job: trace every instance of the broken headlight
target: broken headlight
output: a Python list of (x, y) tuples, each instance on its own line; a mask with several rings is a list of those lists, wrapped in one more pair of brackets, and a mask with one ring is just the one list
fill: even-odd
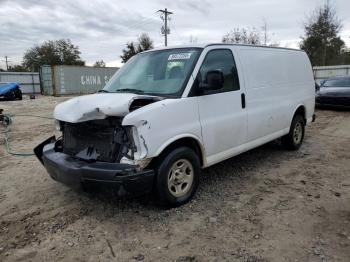
[[(122, 131), (120, 132), (121, 136), (117, 137), (116, 141), (121, 144), (121, 151), (122, 155), (120, 156), (123, 156), (131, 160), (134, 160), (134, 154), (137, 150), (133, 137), (133, 130), (131, 126), (126, 126), (118, 130)], [(118, 135), (118, 131), (116, 134)]]
[(60, 121), (56, 119), (55, 118), (54, 123), (55, 129), (58, 131), (62, 131), (62, 126)]

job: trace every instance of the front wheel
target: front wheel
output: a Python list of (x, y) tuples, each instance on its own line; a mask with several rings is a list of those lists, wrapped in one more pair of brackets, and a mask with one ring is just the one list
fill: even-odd
[(17, 90), (16, 88), (16, 93), (15, 93), (18, 100), (22, 100), (22, 91), (18, 88)]
[(9, 101), (12, 101), (16, 99), (16, 95), (15, 90), (12, 90), (10, 91), (4, 95), (4, 98)]
[(156, 187), (159, 199), (162, 204), (169, 206), (179, 206), (185, 204), (192, 198), (196, 191), (198, 186), (200, 172), (201, 172), (200, 162), (196, 153), (191, 149), (187, 147), (180, 147), (175, 149), (161, 159), (156, 169), (157, 178), (156, 183)]
[(290, 130), (288, 134), (282, 137), (282, 143), (284, 147), (290, 150), (297, 150), (301, 145), (303, 141), (305, 130), (305, 123), (304, 118), (300, 115), (295, 115), (293, 119), (291, 125)]

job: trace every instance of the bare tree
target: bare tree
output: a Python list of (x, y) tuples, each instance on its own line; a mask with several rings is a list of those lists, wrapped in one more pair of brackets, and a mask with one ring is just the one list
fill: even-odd
[(268, 25), (266, 19), (263, 19), (263, 24), (261, 28), (263, 33), (263, 45), (267, 46), (269, 41), (270, 41), (270, 39), (268, 31)]
[(92, 66), (95, 67), (106, 67), (106, 63), (101, 59), (101, 60), (96, 61), (94, 65)]
[(230, 32), (223, 36), (222, 42), (225, 43), (235, 43), (248, 44), (257, 45), (261, 44), (260, 35), (260, 33), (254, 28), (253, 27), (251, 31), (246, 28), (234, 28), (234, 29), (230, 31)]
[(192, 44), (197, 44), (198, 40), (198, 38), (192, 35), (190, 35), (189, 43), (190, 42)]

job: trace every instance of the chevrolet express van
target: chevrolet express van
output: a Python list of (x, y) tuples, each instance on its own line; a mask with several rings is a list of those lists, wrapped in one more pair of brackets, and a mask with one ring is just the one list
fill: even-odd
[(282, 143), (287, 149), (297, 150), (303, 142), (305, 126), (314, 119), (315, 94), (312, 68), (306, 53), (300, 50), (243, 45), (219, 44), (211, 44), (171, 48), (154, 49), (135, 55), (115, 74), (104, 88), (97, 93), (73, 98), (56, 106), (54, 113), (57, 129), (63, 133), (60, 138), (51, 137), (35, 148), (35, 153), (53, 179), (72, 186), (93, 182), (113, 185), (120, 196), (145, 193), (152, 191), (156, 192), (163, 203), (173, 206), (184, 204), (192, 198), (198, 186), (202, 169), (278, 138), (282, 137)]

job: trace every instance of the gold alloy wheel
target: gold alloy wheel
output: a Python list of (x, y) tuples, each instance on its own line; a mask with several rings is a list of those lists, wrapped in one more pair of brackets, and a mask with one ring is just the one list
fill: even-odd
[(176, 197), (181, 197), (185, 195), (190, 190), (193, 183), (194, 177), (194, 169), (192, 165), (188, 160), (184, 159), (180, 159), (175, 162), (171, 167), (168, 174), (168, 188), (171, 194)]

